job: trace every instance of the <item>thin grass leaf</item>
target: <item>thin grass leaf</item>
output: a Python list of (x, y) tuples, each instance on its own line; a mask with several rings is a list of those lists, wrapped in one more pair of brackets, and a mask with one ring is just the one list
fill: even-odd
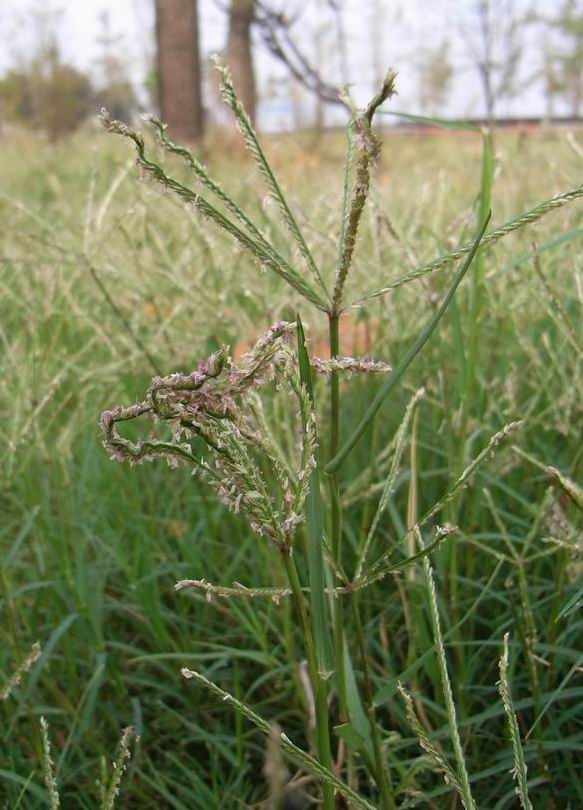
[(35, 784), (32, 780), (36, 774), (35, 769), (31, 771), (26, 779), (15, 772), (0, 768), (0, 780), (6, 787), (6, 783), (13, 783), (22, 787), (20, 794), (20, 801), (25, 796), (33, 796), (37, 799), (44, 805), (46, 805), (46, 791)]
[(581, 666), (583, 663), (583, 654), (581, 654), (566, 674), (557, 688), (548, 697), (543, 708), (538, 715), (535, 721), (529, 730), (525, 738), (527, 740), (530, 736), (550, 707), (559, 696), (564, 689), (571, 678), (575, 673), (581, 671)]
[(344, 655), (345, 659), (346, 691), (346, 698), (349, 716), (351, 725), (359, 736), (363, 741), (363, 745), (370, 762), (374, 762), (374, 751), (369, 718), (365, 711), (362, 701), (351, 657), (345, 643)]
[(487, 275), (488, 279), (494, 278), (499, 275), (511, 270), (522, 264), (531, 262), (536, 255), (553, 250), (569, 242), (583, 237), (583, 228), (573, 229), (558, 237), (547, 240), (539, 244), (534, 248), (517, 256), (512, 259), (499, 269), (493, 269)]
[[(285, 733), (281, 732), (279, 739), (283, 751), (310, 773), (340, 793), (356, 806), (365, 810), (376, 810), (373, 805), (354, 791), (331, 772), (306, 752), (294, 744)], [(272, 728), (268, 722), (247, 705), (199, 673), (187, 668), (182, 668), (181, 672), (184, 678), (195, 680), (226, 703), (256, 726), (268, 736), (272, 735)]]
[(438, 324), (451, 302), (460, 283), (471, 265), (480, 244), (484, 232), (489, 220), (489, 216), (481, 227), (463, 266), (456, 275), (440, 307), (419, 335), (417, 339), (379, 390), (355, 430), (338, 453), (326, 466), (326, 472), (331, 473), (336, 471), (359, 440), (376, 415), (383, 402), (393, 389), (409, 366), (433, 334)]
[(107, 288), (100, 277), (95, 267), (89, 266), (89, 272), (108, 305), (111, 309), (121, 324), (140, 353), (145, 357), (154, 373), (161, 376), (162, 372), (159, 365), (144, 343), (136, 333), (130, 324), (127, 318), (111, 296)]
[(480, 132), (480, 127), (462, 119), (446, 119), (434, 117), (429, 117), (394, 111), (386, 111), (382, 110), (379, 114), (398, 118), (433, 127), (451, 130), (461, 130), (475, 132)]
[(499, 668), (500, 678), (498, 686), (506, 714), (514, 757), (513, 779), (517, 782), (515, 791), (519, 798), (521, 806), (526, 810), (534, 810), (528, 795), (527, 768), (524, 757), (518, 724), (514, 709), (508, 676), (509, 654), (509, 634), (505, 633), (503, 653), (499, 661)]
[(277, 204), (283, 219), (315, 279), (328, 296), (327, 290), (318, 268), (290, 208), (261, 147), (250, 119), (236, 94), (230, 73), (227, 67), (218, 57), (214, 57), (214, 63), (221, 77), (220, 90), (222, 99), (234, 114), (245, 143), (265, 180), (270, 192)]
[(557, 621), (564, 618), (580, 609), (583, 605), (583, 586), (581, 586), (575, 594), (562, 608), (557, 617)]
[[(499, 227), (485, 234), (481, 242), (481, 247), (487, 247), (511, 233), (537, 221), (548, 213), (561, 207), (576, 199), (583, 197), (583, 185), (571, 191), (557, 195), (539, 204), (532, 209), (505, 223)], [(474, 250), (474, 242), (466, 242), (454, 250), (443, 255), (434, 260), (415, 269), (385, 286), (351, 303), (347, 308), (358, 308), (369, 301), (383, 296), (395, 289), (427, 274), (436, 271), (470, 253)]]

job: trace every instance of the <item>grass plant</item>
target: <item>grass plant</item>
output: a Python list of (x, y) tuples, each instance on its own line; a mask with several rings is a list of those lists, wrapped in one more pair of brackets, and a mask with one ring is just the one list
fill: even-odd
[[(401, 164), (421, 167), (400, 186), (373, 117), (396, 90), (392, 72), (364, 111), (352, 107), (337, 202), (328, 192), (311, 204), (309, 184), (297, 190), (301, 202), (283, 190), (294, 145), (262, 147), (222, 64), (220, 88), (269, 197), (249, 182), (227, 192), (232, 165), (217, 156), (212, 174), (194, 153), (170, 141), (160, 120), (149, 118), (155, 141), (103, 113), (105, 129), (131, 140), (146, 184), (136, 185), (123, 156), (108, 145), (89, 179), (81, 170), (88, 152), (42, 154), (42, 178), (8, 162), (8, 181), (24, 190), (27, 202), (5, 193), (0, 203), (18, 240), (2, 239), (1, 281), (7, 303), (0, 330), (3, 347), (2, 558), (0, 569), (4, 675), (0, 781), (7, 807), (112, 807), (127, 763), (131, 734), (142, 738), (122, 786), (127, 807), (221, 808), (258, 806), (270, 800), (260, 765), (275, 745), (297, 770), (282, 789), (280, 801), (320, 802), (322, 806), (483, 808), (576, 806), (583, 798), (575, 763), (582, 750), (580, 670), (581, 470), (581, 322), (580, 207), (580, 156), (556, 135), (525, 147), (547, 157), (536, 186), (528, 165), (518, 168), (511, 138), (495, 151), (488, 133), (463, 142), (480, 177), (473, 197), (445, 142), (400, 144)], [(122, 727), (127, 727), (112, 774), (94, 777)], [(337, 175), (339, 142), (333, 139), (317, 170)], [(96, 441), (93, 415), (98, 412), (108, 454), (133, 466), (112, 465)], [(569, 189), (536, 205), (552, 175)], [(519, 233), (536, 224), (538, 245), (524, 247)], [(509, 650), (524, 663), (509, 680)], [(501, 636), (507, 636), (498, 673), (496, 656)]]

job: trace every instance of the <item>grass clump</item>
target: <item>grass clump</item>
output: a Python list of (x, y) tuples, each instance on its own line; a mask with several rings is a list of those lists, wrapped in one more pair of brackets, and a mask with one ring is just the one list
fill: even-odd
[[(36, 280), (55, 294), (32, 314), (25, 298), (12, 326), (24, 329), (32, 358), (18, 373), (31, 381), (39, 368), (45, 385), (27, 418), (15, 407), (5, 457), (4, 496), (10, 517), (1, 579), (7, 643), (17, 651), (21, 625), (44, 641), (24, 692), (14, 680), (15, 708), (3, 740), (5, 785), (38, 803), (56, 783), (67, 801), (113, 801), (129, 744), (99, 795), (87, 776), (121, 726), (133, 725), (144, 740), (124, 788), (139, 806), (228, 807), (262, 802), (268, 789), (257, 775), (265, 747), (277, 745), (298, 771), (282, 795), (301, 782), (307, 799), (365, 807), (451, 806), (455, 793), (466, 808), (512, 806), (516, 771), (520, 802), (559, 807), (580, 797), (573, 764), (582, 744), (577, 719), (576, 601), (579, 445), (574, 432), (579, 406), (566, 382), (581, 379), (581, 360), (571, 353), (581, 301), (545, 260), (581, 272), (572, 255), (577, 219), (561, 237), (544, 233), (533, 255), (510, 253), (497, 260), (487, 247), (581, 196), (579, 187), (489, 230), (488, 211), (495, 204), (492, 144), (484, 137), (481, 188), (449, 232), (464, 231), (457, 249), (436, 221), (436, 202), (395, 224), (372, 189), (373, 167), (384, 170), (372, 116), (394, 92), (393, 73), (365, 111), (352, 110), (338, 238), (330, 240), (332, 209), (313, 222), (284, 191), (221, 65), (222, 89), (281, 220), (249, 195), (231, 196), (191, 152), (170, 142), (160, 121), (150, 119), (162, 155), (176, 162), (172, 174), (141, 134), (103, 114), (105, 128), (132, 140), (144, 175), (169, 193), (160, 203), (150, 184), (137, 191), (123, 169), (104, 190), (95, 175), (80, 233), (61, 230), (30, 209), (4, 203), (47, 255), (46, 275)], [(49, 706), (63, 735), (46, 793), (27, 767), (36, 760), (24, 733), (29, 711), (44, 716)], [(525, 668), (510, 690), (504, 663), (497, 699), (494, 645), (510, 627)], [(114, 458), (135, 465), (123, 474), (96, 448), (90, 414), (115, 400), (135, 403), (102, 412), (104, 445)], [(342, 327), (357, 313), (368, 337), (344, 356)], [(29, 392), (8, 360), (5, 378), (26, 404)], [(65, 333), (52, 336), (62, 355), (37, 353), (57, 322)], [(459, 259), (462, 263), (443, 288), (438, 272)], [(384, 276), (389, 261), (410, 267), (392, 281)], [(540, 273), (515, 280), (535, 255)], [(136, 464), (161, 458), (178, 469)], [(417, 253), (431, 251), (439, 259), (417, 262)], [(37, 271), (13, 281), (24, 290)], [(123, 188), (128, 208), (112, 203)], [(261, 335), (246, 351), (241, 337)], [(469, 298), (460, 282), (473, 273)], [(549, 306), (539, 311), (534, 285)], [(87, 421), (74, 424), (71, 407)], [(286, 730), (274, 736), (272, 718)]]

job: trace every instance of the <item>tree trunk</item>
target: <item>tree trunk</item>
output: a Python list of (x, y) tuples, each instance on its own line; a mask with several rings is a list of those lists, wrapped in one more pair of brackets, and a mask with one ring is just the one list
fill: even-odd
[(255, 123), (256, 115), (256, 88), (251, 43), (251, 28), (255, 13), (254, 0), (231, 0), (229, 16), (229, 27), (226, 51), (226, 62), (231, 71), (236, 91), (252, 122)]
[(168, 126), (170, 137), (176, 140), (193, 141), (200, 139), (203, 135), (204, 123), (202, 100), (202, 87), (199, 48), (198, 17), (197, 0), (156, 0), (156, 26), (159, 104), (161, 118)]

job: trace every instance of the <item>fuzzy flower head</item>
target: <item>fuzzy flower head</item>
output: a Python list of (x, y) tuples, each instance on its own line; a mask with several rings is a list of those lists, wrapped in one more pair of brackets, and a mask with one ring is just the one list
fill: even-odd
[[(228, 508), (244, 517), (253, 531), (283, 549), (289, 550), (298, 525), (303, 519), (303, 506), (308, 490), (310, 472), (315, 463), (316, 443), (315, 422), (309, 397), (298, 377), (296, 357), (289, 344), (290, 336), (296, 325), (278, 320), (236, 364), (232, 362), (227, 347), (223, 347), (202, 362), (190, 373), (176, 373), (154, 378), (143, 400), (131, 406), (118, 406), (102, 413), (100, 421), (104, 445), (113, 459), (136, 464), (162, 457), (172, 466), (187, 461), (207, 481)], [(263, 413), (258, 392), (263, 385), (273, 380), (286, 383), (297, 399), (299, 410), (299, 451), (294, 469), (274, 440)], [(152, 429), (149, 437), (133, 442), (118, 431), (119, 424), (139, 418), (149, 418)], [(195, 447), (201, 444), (209, 452), (204, 459)], [(265, 464), (258, 464), (259, 455), (268, 463), (270, 474), (265, 474)]]

